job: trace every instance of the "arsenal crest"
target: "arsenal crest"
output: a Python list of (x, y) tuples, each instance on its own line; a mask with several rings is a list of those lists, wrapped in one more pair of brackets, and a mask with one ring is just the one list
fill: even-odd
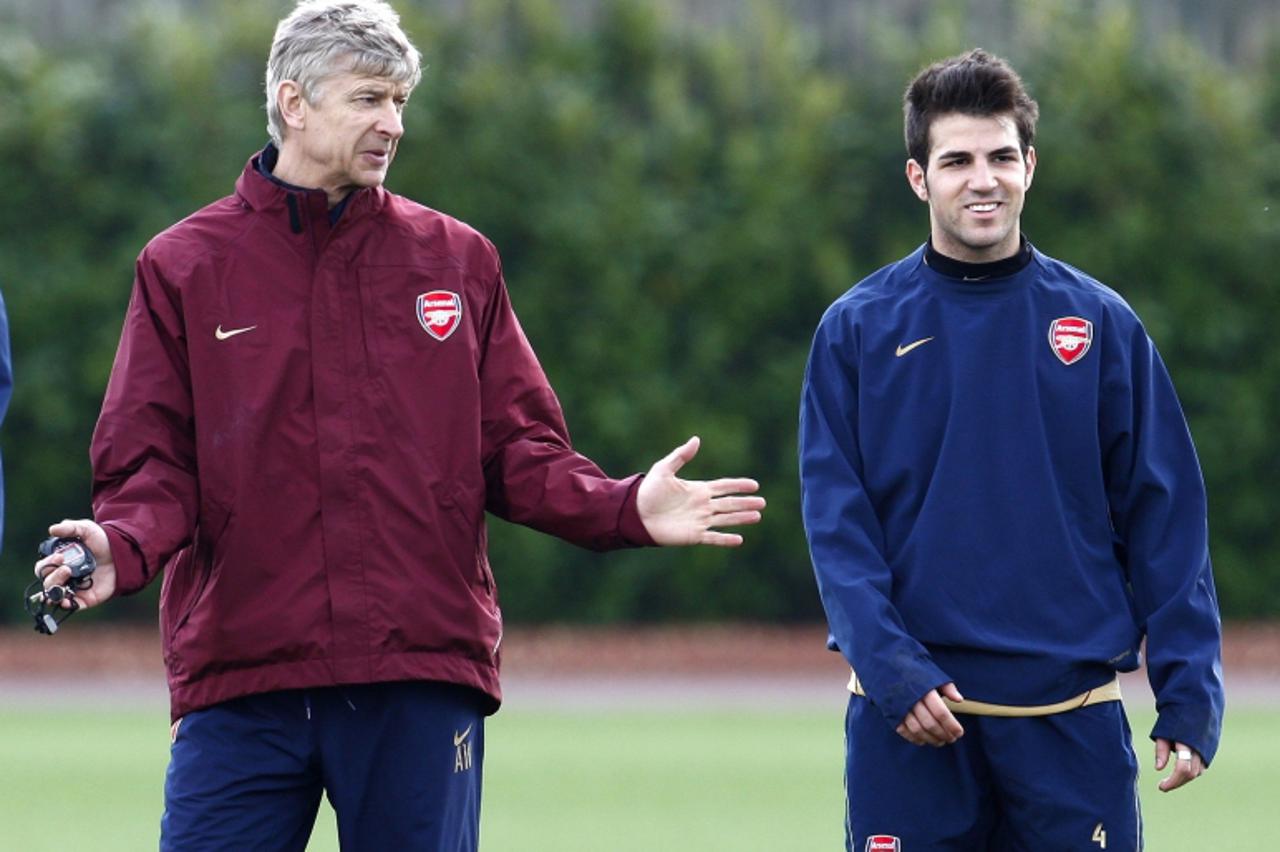
[(1055, 319), (1050, 325), (1048, 337), (1051, 348), (1060, 361), (1069, 366), (1084, 357), (1091, 345), (1093, 334), (1092, 322), (1074, 316)]
[(901, 852), (901, 843), (899, 837), (888, 835), (872, 835), (867, 838), (867, 842), (865, 846), (865, 852)]
[(462, 314), (462, 300), (458, 294), (450, 291), (437, 290), (421, 294), (417, 298), (417, 317), (424, 330), (437, 340), (442, 341), (448, 338), (456, 329), (460, 323)]

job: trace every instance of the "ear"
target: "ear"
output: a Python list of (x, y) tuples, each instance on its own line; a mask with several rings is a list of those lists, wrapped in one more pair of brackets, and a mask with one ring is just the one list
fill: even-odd
[(1026, 156), (1026, 172), (1024, 182), (1024, 190), (1030, 188), (1032, 182), (1037, 160), (1036, 153), (1034, 147), (1029, 147)]
[(915, 159), (909, 159), (906, 164), (906, 176), (912, 190), (921, 201), (928, 201), (928, 195), (927, 178), (925, 170)]
[(304, 130), (306, 125), (306, 119), (309, 106), (303, 96), (301, 88), (295, 81), (287, 80), (279, 84), (276, 94), (276, 102), (284, 124), (288, 128), (294, 130)]

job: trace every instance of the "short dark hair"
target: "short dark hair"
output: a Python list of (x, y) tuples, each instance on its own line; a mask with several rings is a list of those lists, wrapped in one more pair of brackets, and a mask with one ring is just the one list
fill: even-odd
[(1024, 158), (1034, 141), (1036, 123), (1039, 113), (1038, 105), (1028, 94), (1020, 77), (1006, 61), (981, 49), (974, 50), (936, 62), (919, 72), (909, 85), (904, 96), (905, 138), (908, 156), (927, 169), (931, 125), (938, 117), (951, 113), (979, 116), (1011, 115), (1015, 122)]

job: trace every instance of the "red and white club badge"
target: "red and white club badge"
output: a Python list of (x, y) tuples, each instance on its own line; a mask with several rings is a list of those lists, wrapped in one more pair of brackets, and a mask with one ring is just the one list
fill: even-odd
[(1091, 322), (1079, 317), (1070, 316), (1054, 319), (1049, 328), (1049, 343), (1054, 353), (1063, 364), (1070, 365), (1080, 360), (1090, 349), (1093, 337), (1093, 327)]
[(459, 294), (450, 291), (436, 290), (420, 294), (417, 298), (417, 317), (424, 330), (437, 340), (442, 341), (448, 338), (460, 324), (463, 306)]
[(899, 837), (888, 835), (872, 835), (867, 838), (865, 848), (865, 852), (901, 852), (902, 849)]

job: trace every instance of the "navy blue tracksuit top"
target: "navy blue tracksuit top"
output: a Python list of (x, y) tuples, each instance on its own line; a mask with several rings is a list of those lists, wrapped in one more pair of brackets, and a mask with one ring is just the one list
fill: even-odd
[(1196, 454), (1168, 373), (1139, 320), (1119, 295), (1081, 272), (1037, 251), (1025, 269), (1004, 278), (969, 283), (944, 276), (924, 264), (924, 247), (862, 281), (830, 306), (817, 329), (804, 381), (800, 417), (800, 457), (804, 521), (833, 641), (857, 672), (869, 697), (894, 726), (926, 692), (953, 680), (966, 699), (1031, 706), (1064, 700), (1138, 667), (1140, 643), (1147, 638), (1147, 665), (1159, 716), (1152, 735), (1190, 744), (1209, 762), (1217, 749), (1223, 708), (1218, 611), (1209, 558), (1205, 492)]

